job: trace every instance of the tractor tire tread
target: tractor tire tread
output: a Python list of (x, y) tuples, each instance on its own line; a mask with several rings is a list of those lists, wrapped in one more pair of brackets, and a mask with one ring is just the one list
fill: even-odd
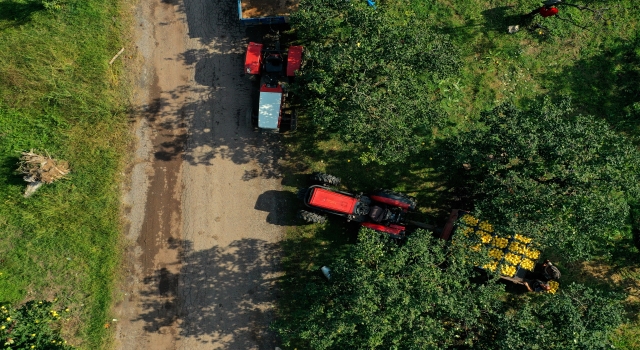
[[(411, 209), (415, 209), (417, 205), (417, 200), (414, 198), (407, 195), (403, 193), (401, 193), (391, 190), (386, 189), (382, 189), (375, 192), (374, 195), (380, 195), (387, 196), (387, 197), (395, 199), (400, 200), (410, 205)], [(393, 198), (393, 197), (397, 197), (398, 198)]]
[(303, 220), (309, 223), (322, 223), (326, 222), (327, 218), (324, 216), (320, 214), (304, 210), (300, 210), (298, 213), (298, 217)]
[(325, 185), (337, 186), (341, 183), (341, 179), (335, 176), (329, 174), (317, 172), (311, 175), (311, 180), (318, 183)]

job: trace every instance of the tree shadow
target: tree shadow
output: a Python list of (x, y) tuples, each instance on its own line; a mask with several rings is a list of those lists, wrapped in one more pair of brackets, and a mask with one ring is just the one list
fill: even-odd
[(33, 1), (26, 2), (4, 1), (0, 3), (0, 30), (10, 27), (16, 27), (30, 22), (33, 14), (44, 9), (43, 5), (41, 3)]
[(511, 14), (513, 10), (513, 6), (501, 6), (482, 11), (482, 15), (485, 21), (484, 29), (494, 31), (506, 33), (509, 25), (522, 25), (522, 14)]
[(315, 224), (299, 226), (297, 230), (281, 243), (283, 254), (282, 267), (285, 272), (284, 276), (278, 280), (278, 290), (281, 291), (281, 296), (278, 300), (278, 306), (277, 311), (279, 319), (285, 319), (305, 308), (308, 300), (305, 295), (301, 295), (308, 283), (317, 283), (321, 280), (327, 281), (319, 269), (323, 266), (332, 266), (336, 260), (345, 257), (348, 251), (348, 245), (357, 243), (357, 235), (361, 225), (353, 222), (347, 223), (343, 218), (331, 218), (324, 224)]
[(627, 296), (625, 303), (625, 311), (630, 319), (636, 319), (640, 308), (640, 267), (640, 252), (634, 245), (632, 237), (621, 237), (615, 241), (603, 239), (595, 243), (597, 247), (594, 255), (598, 257), (590, 261), (565, 262), (561, 252), (551, 248), (546, 251), (549, 257), (558, 267), (562, 273), (561, 286), (576, 282), (600, 290), (619, 293)]
[(3, 170), (4, 176), (2, 176), (3, 180), (2, 180), (5, 184), (15, 186), (25, 186), (26, 188), (27, 183), (23, 179), (23, 175), (16, 172), (20, 158), (16, 156), (11, 156), (4, 159), (0, 164)]
[(163, 1), (163, 6), (171, 6), (185, 15), (190, 37), (198, 39), (205, 47), (201, 49), (189, 49), (173, 58), (169, 58), (193, 69), (196, 84), (181, 86), (173, 90), (157, 92), (162, 96), (131, 112), (134, 117), (146, 119), (153, 130), (157, 149), (153, 150), (155, 159), (162, 161), (181, 159), (192, 165), (211, 166), (214, 159), (228, 159), (237, 164), (255, 164), (259, 170), (250, 170), (243, 175), (242, 179), (248, 181), (258, 178), (278, 178), (282, 176), (279, 162), (284, 156), (280, 144), (287, 136), (265, 132), (254, 133), (247, 113), (258, 101), (258, 85), (244, 74), (244, 58), (247, 42), (260, 41), (264, 34), (280, 28), (260, 27), (244, 28), (237, 18), (237, 1), (221, 0), (204, 3), (192, 0), (174, 1)]
[(637, 52), (637, 48), (640, 44), (640, 35), (631, 40), (616, 39), (612, 46), (604, 51), (599, 55), (578, 60), (574, 65), (556, 74), (551, 74), (545, 83), (554, 91), (559, 91), (569, 95), (577, 108), (577, 112), (594, 116), (605, 119), (618, 131), (630, 135), (637, 142), (640, 135), (640, 83), (640, 53)]
[[(437, 148), (423, 151), (408, 158), (405, 162), (381, 165), (376, 163), (362, 164), (358, 158), (361, 153), (357, 146), (338, 143), (313, 125), (304, 116), (298, 131), (289, 141), (296, 146), (296, 150), (290, 153), (284, 171), (283, 185), (299, 188), (309, 186), (309, 174), (314, 171), (321, 171), (341, 178), (340, 189), (355, 194), (362, 192), (366, 193), (379, 189), (389, 189), (408, 194), (416, 198), (418, 202), (418, 211), (410, 214), (412, 220), (423, 221), (441, 227), (446, 223), (452, 208), (472, 209), (466, 197), (460, 190), (465, 190), (464, 186), (452, 187), (448, 186), (449, 177), (437, 170), (438, 160), (435, 155), (439, 152)], [(309, 165), (316, 167), (323, 167), (310, 169)]]
[(269, 190), (259, 195), (255, 205), (254, 209), (269, 212), (266, 221), (271, 224), (282, 226), (291, 226), (296, 224), (295, 210), (293, 209), (297, 201), (296, 195), (292, 192), (284, 191)]
[(455, 38), (462, 43), (467, 42), (474, 42), (473, 38), (482, 33), (492, 32), (507, 33), (508, 26), (522, 24), (522, 15), (518, 14), (513, 14), (513, 6), (499, 6), (481, 12), (482, 20), (474, 19), (465, 19), (466, 24), (461, 26), (454, 26), (435, 28), (436, 31), (443, 34), (447, 34)]
[(182, 269), (177, 273), (172, 273), (165, 268), (160, 269), (144, 280), (146, 288), (141, 294), (144, 311), (139, 319), (145, 322), (145, 330), (149, 332), (160, 332), (162, 327), (169, 326), (179, 319), (180, 323), (178, 338), (185, 341), (207, 344), (213, 343), (222, 344), (225, 349), (243, 349), (253, 348), (257, 343), (260, 349), (273, 349), (276, 345), (274, 335), (266, 328), (274, 316), (272, 302), (279, 270), (280, 258), (278, 245), (257, 239), (243, 239), (232, 242), (227, 248), (214, 247), (199, 251), (194, 251), (190, 241), (175, 242), (183, 245)]

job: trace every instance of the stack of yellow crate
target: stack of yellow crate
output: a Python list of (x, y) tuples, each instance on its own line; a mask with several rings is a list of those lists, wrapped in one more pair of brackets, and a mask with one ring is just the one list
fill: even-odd
[(462, 234), (476, 241), (481, 245), (487, 246), (490, 262), (482, 266), (482, 268), (493, 271), (497, 271), (501, 274), (508, 277), (513, 277), (519, 268), (532, 271), (535, 265), (535, 261), (539, 258), (540, 254), (539, 250), (535, 249), (531, 238), (519, 234), (515, 234), (511, 236), (500, 236), (494, 229), (493, 225), (485, 221), (481, 221), (477, 218), (470, 214), (464, 214), (457, 222), (457, 232)]

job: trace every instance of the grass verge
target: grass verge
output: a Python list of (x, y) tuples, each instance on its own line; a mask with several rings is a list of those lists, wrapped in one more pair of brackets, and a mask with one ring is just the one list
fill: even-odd
[[(112, 67), (107, 62), (120, 49), (125, 27), (121, 18), (127, 18), (118, 1), (56, 1), (57, 9), (46, 10), (42, 2), (21, 0), (0, 0), (0, 165), (0, 193), (3, 199), (0, 205), (0, 223), (3, 235), (0, 245), (0, 302), (18, 303), (32, 299), (58, 297), (58, 303), (70, 306), (72, 315), (63, 327), (71, 343), (82, 348), (93, 349), (107, 347), (111, 332), (104, 327), (111, 306), (112, 282), (119, 263), (119, 175), (128, 141), (126, 85), (120, 80), (121, 66), (116, 62)], [(31, 199), (21, 197), (25, 184), (15, 171), (20, 151), (30, 149), (45, 150), (55, 157), (67, 160), (72, 170), (69, 178), (43, 187)]]

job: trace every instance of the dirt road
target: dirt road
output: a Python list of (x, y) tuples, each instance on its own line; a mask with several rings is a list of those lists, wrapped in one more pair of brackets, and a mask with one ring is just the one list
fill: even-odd
[(233, 0), (141, 0), (135, 9), (138, 52), (143, 61), (136, 99), (140, 110), (136, 123), (136, 133), (139, 141), (131, 173), (131, 181), (124, 199), (127, 208), (128, 272), (118, 307), (116, 343), (118, 349), (275, 349), (275, 337), (266, 329), (273, 316), (274, 282), (279, 273), (279, 241), (284, 233), (278, 213), (280, 186), (278, 136), (253, 133), (246, 123), (246, 110), (251, 101), (251, 84), (242, 74), (247, 32), (237, 20), (237, 3)]

